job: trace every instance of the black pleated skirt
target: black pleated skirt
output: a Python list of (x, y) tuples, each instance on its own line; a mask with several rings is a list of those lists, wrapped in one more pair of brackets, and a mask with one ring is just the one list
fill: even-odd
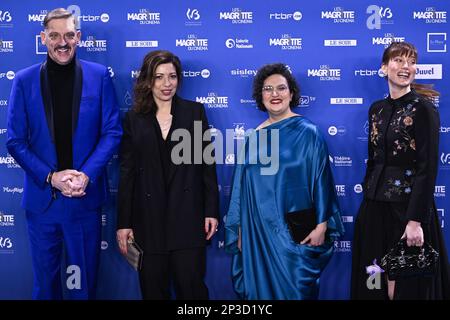
[[(383, 256), (399, 241), (404, 232), (407, 222), (405, 216), (407, 208), (407, 203), (399, 203), (375, 201), (365, 199), (361, 205), (355, 224), (352, 261), (351, 294), (351, 299), (376, 300), (388, 300), (387, 289), (387, 276), (383, 272), (378, 286), (368, 285), (369, 276), (366, 272), (366, 267), (372, 265), (375, 261), (379, 265)], [(415, 277), (397, 280), (395, 285), (394, 300), (431, 300), (450, 299), (449, 266), (447, 253), (436, 210), (435, 209), (429, 224), (422, 224), (425, 241), (430, 243), (440, 254), (439, 266), (436, 273), (432, 276)]]

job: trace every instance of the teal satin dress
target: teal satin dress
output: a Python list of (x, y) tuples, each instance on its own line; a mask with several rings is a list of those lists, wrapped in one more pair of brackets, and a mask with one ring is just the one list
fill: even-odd
[[(233, 254), (232, 265), (232, 277), (235, 290), (242, 299), (318, 299), (319, 277), (332, 256), (335, 240), (343, 234), (343, 227), (335, 192), (335, 188), (329, 163), (327, 146), (317, 127), (304, 117), (296, 116), (275, 123), (249, 135), (239, 157), (240, 163), (235, 167), (230, 204), (226, 219), (225, 249)], [(303, 210), (315, 207), (318, 224), (327, 221), (328, 227), (324, 244), (317, 247), (297, 244), (292, 239), (284, 216), (290, 212)], [(270, 154), (272, 150), (270, 141), (275, 138), (274, 131), (279, 135), (279, 166), (277, 174), (267, 175), (261, 174), (261, 168), (269, 167), (256, 160), (260, 154)], [(249, 146), (249, 140), (255, 137), (257, 142), (261, 134), (267, 134), (267, 144), (259, 143), (257, 150)], [(242, 252), (237, 248), (239, 227), (242, 235)]]

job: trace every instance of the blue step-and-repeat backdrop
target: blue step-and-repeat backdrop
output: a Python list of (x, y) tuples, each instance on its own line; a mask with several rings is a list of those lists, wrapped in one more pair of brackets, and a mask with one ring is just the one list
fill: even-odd
[[(32, 273), (26, 222), (20, 203), (23, 191), (23, 171), (8, 154), (6, 147), (6, 116), (12, 80), (18, 70), (46, 59), (46, 48), (40, 43), (39, 34), (45, 14), (56, 7), (64, 7), (78, 14), (82, 36), (77, 57), (98, 62), (108, 66), (122, 114), (131, 107), (133, 85), (144, 56), (149, 50), (164, 49), (172, 51), (182, 59), (184, 72), (180, 95), (205, 104), (211, 127), (225, 133), (227, 129), (237, 143), (242, 140), (244, 131), (256, 127), (267, 115), (257, 110), (251, 96), (253, 79), (257, 69), (265, 63), (280, 62), (287, 63), (301, 86), (301, 105), (295, 110), (319, 125), (328, 143), (337, 192), (342, 210), (346, 236), (335, 244), (335, 255), (322, 276), (320, 298), (325, 299), (348, 299), (353, 230), (355, 216), (362, 198), (361, 186), (367, 155), (368, 126), (367, 113), (370, 103), (387, 95), (387, 83), (379, 74), (381, 56), (384, 49), (392, 40), (413, 42), (419, 49), (418, 82), (433, 83), (443, 94), (436, 103), (441, 115), (439, 169), (435, 192), (439, 216), (448, 247), (450, 247), (450, 234), (448, 217), (450, 206), (446, 192), (450, 182), (450, 116), (449, 79), (450, 57), (447, 51), (448, 15), (450, 3), (446, 1), (317, 0), (313, 1), (289, 0), (240, 1), (226, 0), (139, 0), (119, 1), (93, 0), (63, 1), (1, 0), (0, 5), (0, 299), (27, 299), (31, 297)], [(108, 167), (110, 196), (102, 212), (101, 266), (99, 276), (98, 299), (140, 299), (137, 275), (118, 252), (115, 240), (118, 158), (115, 154)], [(207, 282), (212, 299), (235, 299), (230, 276), (230, 256), (224, 252), (223, 222), (208, 251)], [(228, 205), (235, 150), (225, 150), (217, 168), (220, 187), (221, 213), (224, 218)]]

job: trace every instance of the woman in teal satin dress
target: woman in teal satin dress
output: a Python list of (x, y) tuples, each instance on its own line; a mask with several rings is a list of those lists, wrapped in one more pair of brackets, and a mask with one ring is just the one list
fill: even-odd
[[(244, 147), (240, 153), (234, 175), (230, 204), (226, 219), (225, 249), (233, 254), (232, 267), (232, 277), (235, 290), (242, 299), (317, 299), (319, 291), (319, 277), (333, 254), (334, 240), (344, 234), (331, 171), (328, 160), (328, 153), (326, 143), (316, 126), (304, 117), (293, 113), (290, 109), (298, 105), (300, 94), (295, 80), (284, 64), (271, 64), (263, 67), (258, 71), (254, 82), (253, 95), (260, 109), (268, 112), (269, 118), (247, 137)], [(266, 161), (262, 161), (261, 155), (270, 155), (272, 159), (271, 170), (267, 170), (269, 166)], [(292, 217), (301, 224), (288, 224)]]

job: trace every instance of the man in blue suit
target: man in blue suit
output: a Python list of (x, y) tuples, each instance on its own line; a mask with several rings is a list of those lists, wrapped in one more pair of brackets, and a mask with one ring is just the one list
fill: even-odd
[[(8, 130), (7, 147), (10, 154), (25, 171), (25, 186), (22, 204), (26, 212), (30, 241), (34, 275), (33, 299), (62, 299), (62, 285), (66, 285), (71, 299), (93, 299), (95, 295), (101, 236), (101, 219), (100, 208), (106, 197), (106, 187), (105, 166), (116, 151), (122, 134), (114, 89), (107, 68), (95, 63), (76, 59), (75, 54), (81, 33), (76, 28), (75, 17), (65, 9), (59, 8), (48, 13), (44, 20), (44, 29), (41, 33), (41, 40), (48, 48), (47, 61), (31, 66), (18, 72), (13, 82), (8, 113)], [(63, 270), (64, 280), (60, 277), (63, 244), (68, 268)]]

